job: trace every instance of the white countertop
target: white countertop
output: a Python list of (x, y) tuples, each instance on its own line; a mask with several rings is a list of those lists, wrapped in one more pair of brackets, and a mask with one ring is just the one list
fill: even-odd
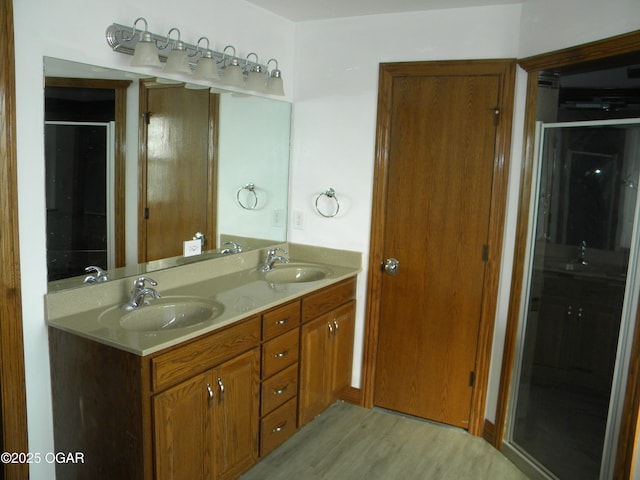
[[(254, 267), (179, 286), (165, 290), (161, 289), (162, 282), (156, 289), (164, 296), (190, 296), (213, 300), (221, 304), (223, 309), (220, 315), (211, 320), (191, 326), (159, 331), (136, 331), (124, 329), (117, 322), (101, 320), (101, 315), (115, 304), (94, 303), (97, 307), (62, 315), (48, 315), (48, 324), (53, 327), (142, 356), (148, 355), (231, 324), (260, 312), (303, 296), (314, 291), (354, 276), (362, 269), (353, 262), (346, 262), (350, 265), (337, 265), (321, 263), (331, 270), (331, 274), (321, 280), (299, 283), (285, 283), (275, 284), (266, 280)], [(76, 295), (86, 295), (87, 290), (75, 290)]]

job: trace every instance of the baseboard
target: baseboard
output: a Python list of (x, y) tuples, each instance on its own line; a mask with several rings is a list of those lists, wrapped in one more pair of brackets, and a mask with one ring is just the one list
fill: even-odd
[(354, 404), (359, 406), (363, 406), (362, 392), (360, 388), (353, 387), (349, 387), (342, 391), (340, 395), (340, 399), (348, 403)]
[(494, 424), (490, 421), (485, 419), (483, 427), (482, 436), (486, 441), (495, 447), (496, 437), (496, 428)]

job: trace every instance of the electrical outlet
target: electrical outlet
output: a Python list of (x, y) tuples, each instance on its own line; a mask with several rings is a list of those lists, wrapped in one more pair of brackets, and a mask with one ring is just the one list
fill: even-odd
[(201, 254), (202, 243), (200, 239), (193, 240), (183, 241), (183, 253), (185, 257), (198, 255)]
[(273, 227), (282, 227), (284, 223), (284, 210), (282, 209), (274, 209), (272, 212), (272, 222), (271, 222)]

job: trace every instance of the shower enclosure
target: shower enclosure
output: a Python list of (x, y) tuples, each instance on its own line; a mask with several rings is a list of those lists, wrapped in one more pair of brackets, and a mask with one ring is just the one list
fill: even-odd
[(532, 195), (526, 273), (520, 317), (518, 347), (511, 392), (506, 439), (506, 447), (525, 459), (541, 477), (584, 480), (610, 478), (618, 434), (633, 312), (637, 303), (637, 216), (638, 178), (640, 170), (640, 118), (586, 122), (539, 123), (538, 128), (538, 146)]

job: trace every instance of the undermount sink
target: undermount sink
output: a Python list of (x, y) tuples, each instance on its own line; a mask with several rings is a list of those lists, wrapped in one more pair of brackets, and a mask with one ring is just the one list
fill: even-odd
[(264, 274), (266, 280), (275, 283), (302, 283), (316, 281), (324, 279), (332, 275), (333, 271), (329, 268), (321, 265), (304, 263), (289, 263), (285, 264), (277, 264), (269, 271)]
[(126, 330), (142, 332), (153, 332), (164, 331), (195, 326), (214, 319), (224, 311), (224, 307), (217, 302), (195, 297), (163, 297), (152, 301), (149, 305), (142, 306), (134, 310), (125, 312), (119, 307), (112, 307), (100, 316), (100, 322), (118, 326)]

